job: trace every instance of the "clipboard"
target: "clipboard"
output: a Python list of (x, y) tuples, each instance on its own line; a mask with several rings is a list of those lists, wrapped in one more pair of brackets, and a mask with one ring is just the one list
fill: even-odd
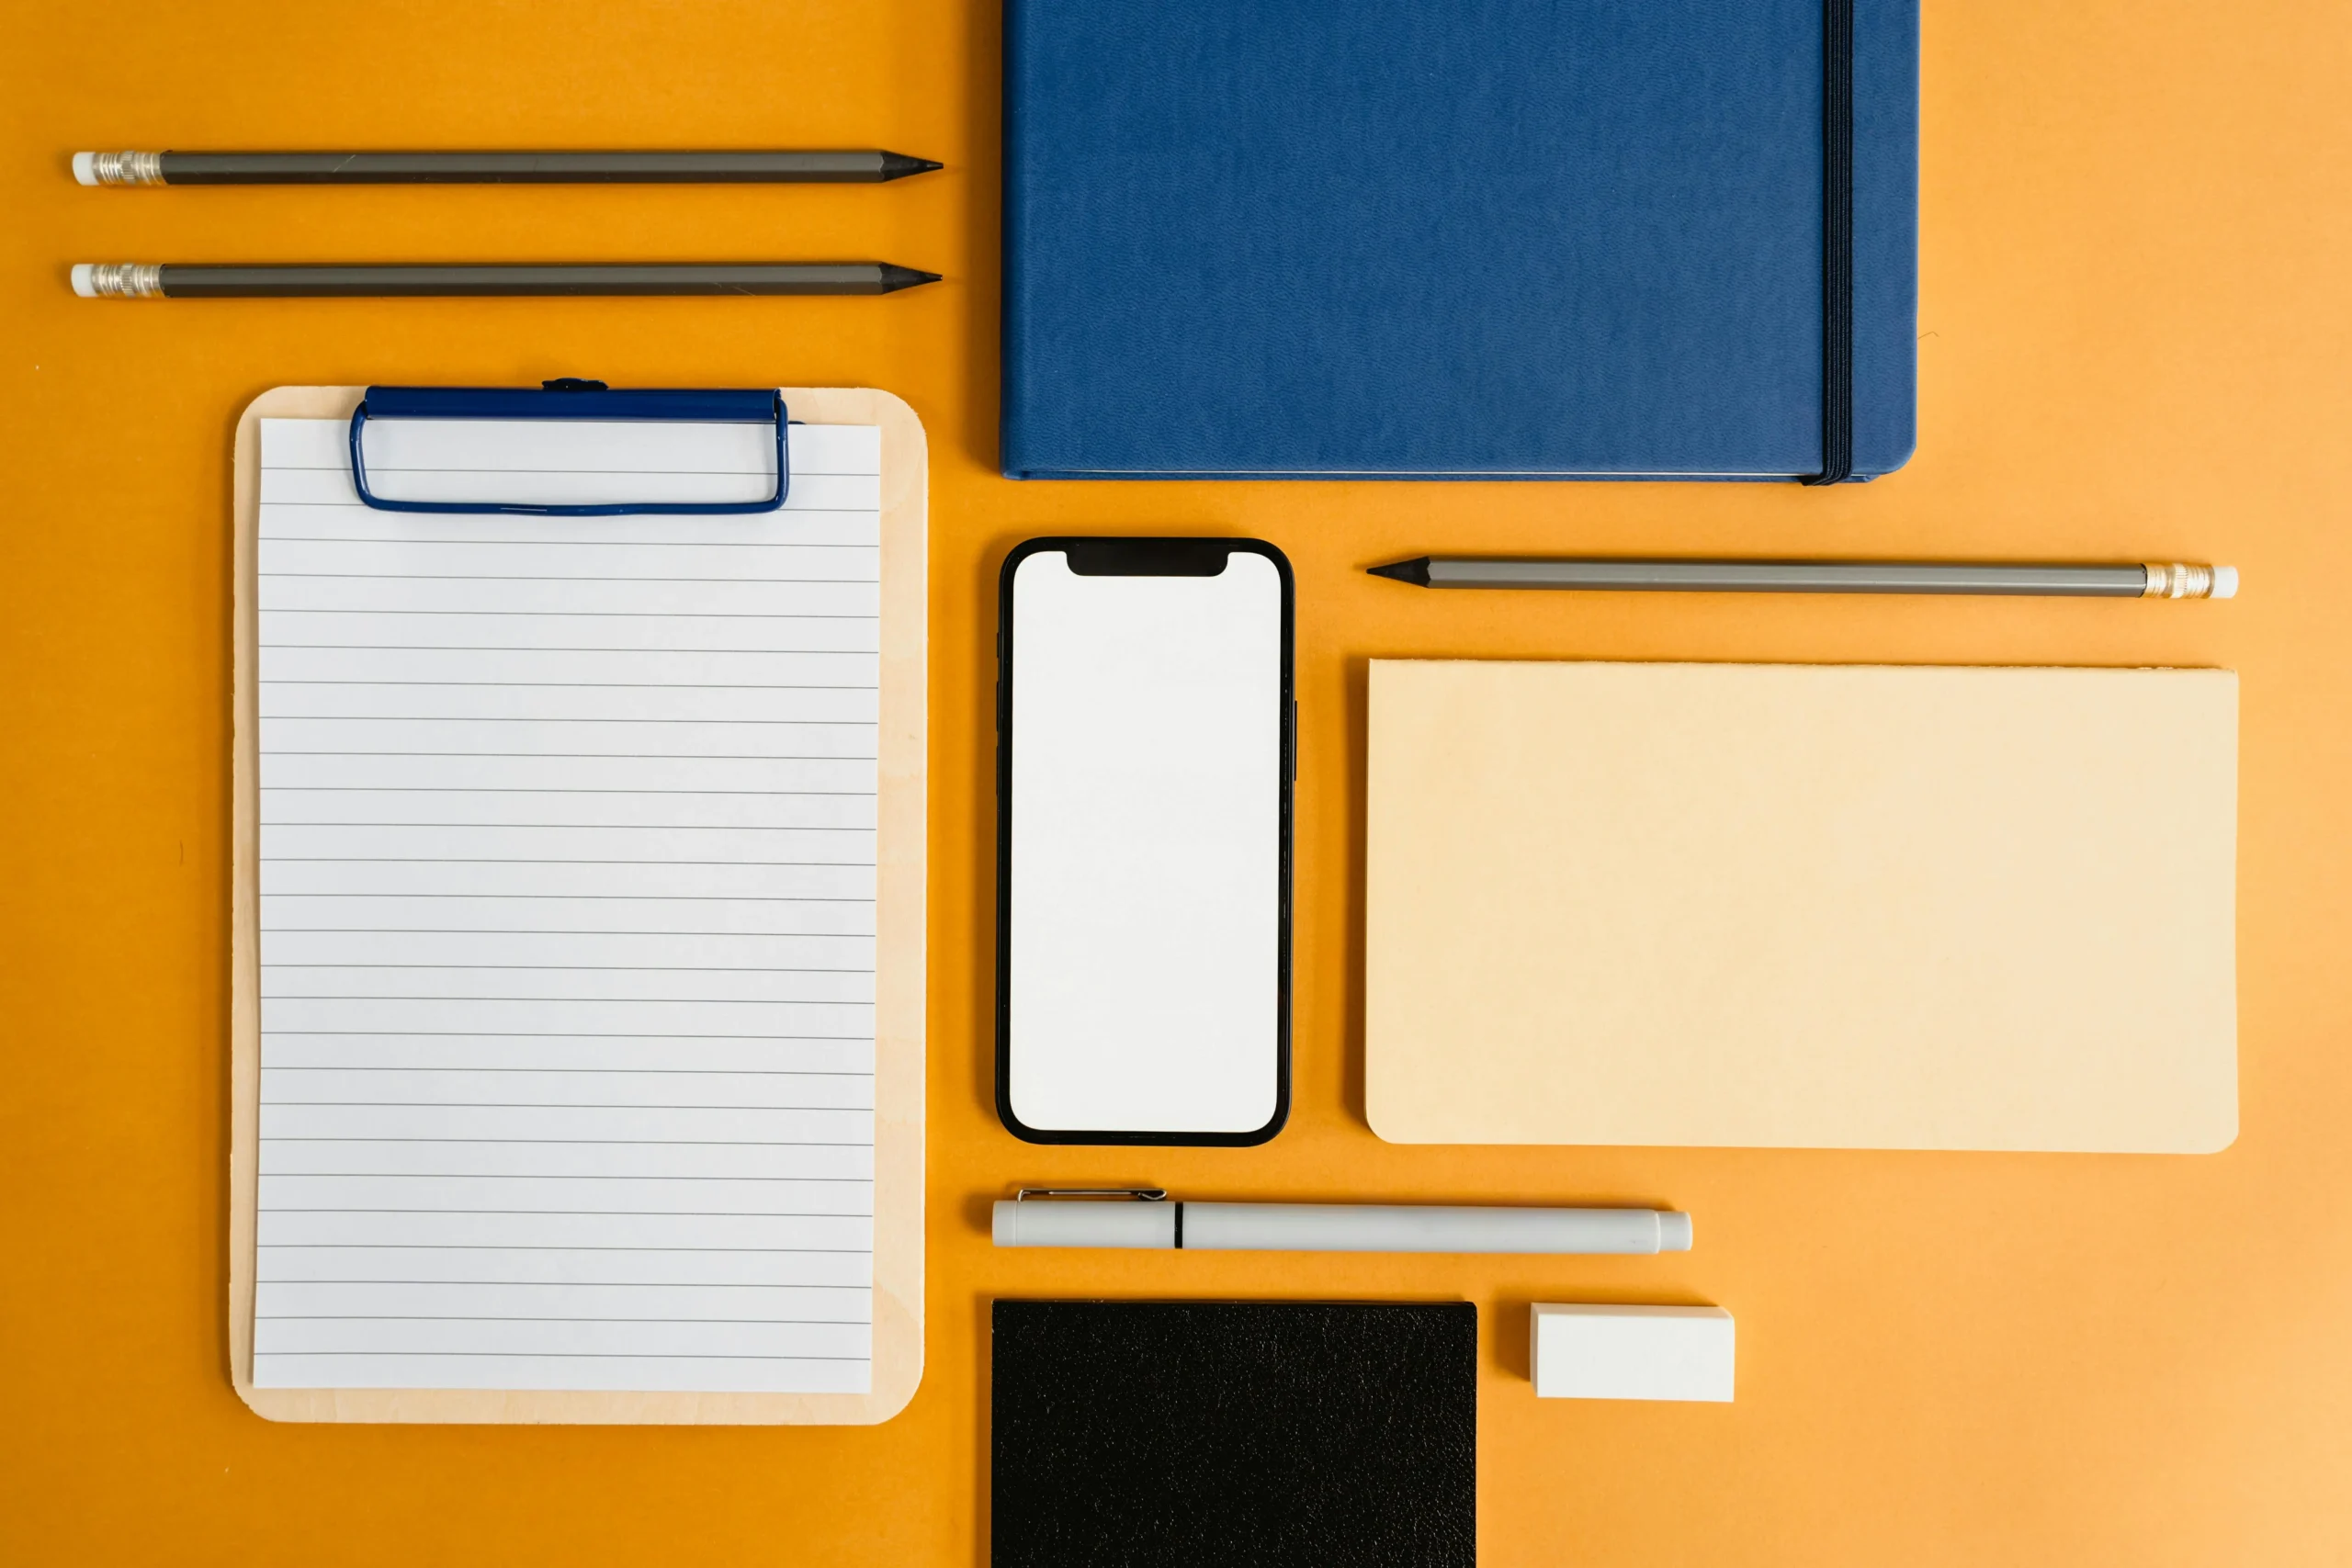
[(240, 1398), (266, 1419), (298, 1422), (835, 1425), (878, 1424), (905, 1407), (920, 1382), (923, 1363), (927, 765), (927, 445), (920, 421), (901, 399), (870, 389), (782, 389), (780, 398), (801, 423), (878, 426), (882, 436), (880, 656), (871, 1386), (865, 1393), (255, 1388), (254, 1382), (261, 1050), (259, 889), (260, 852), (256, 583), (262, 419), (353, 419), (368, 389), (358, 387), (282, 387), (264, 393), (245, 408), (235, 430), (233, 471), (231, 1113), (228, 1337), (232, 1380)]

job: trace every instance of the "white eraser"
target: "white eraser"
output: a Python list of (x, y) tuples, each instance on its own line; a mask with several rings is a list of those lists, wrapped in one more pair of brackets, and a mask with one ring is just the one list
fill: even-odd
[(1536, 1303), (1532, 1310), (1531, 1366), (1537, 1397), (1666, 1401), (1731, 1402), (1734, 1394), (1735, 1334), (1732, 1314), (1719, 1307)]
[(70, 277), (74, 293), (84, 298), (98, 298), (94, 280), (94, 265), (90, 264), (75, 264), (71, 267)]
[(2239, 570), (2233, 566), (2215, 566), (2213, 572), (2213, 583), (2211, 596), (2215, 599), (2230, 599), (2236, 595), (2239, 584)]
[(96, 170), (96, 153), (89, 152), (77, 152), (73, 155), (72, 165), (74, 175), (77, 183), (84, 186), (96, 186), (99, 184)]

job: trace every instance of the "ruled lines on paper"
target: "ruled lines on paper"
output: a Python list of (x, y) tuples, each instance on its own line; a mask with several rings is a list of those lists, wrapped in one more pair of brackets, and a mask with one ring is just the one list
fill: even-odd
[[(863, 1393), (871, 1386), (880, 434), (867, 426), (792, 426), (790, 497), (779, 513), (730, 516), (549, 517), (380, 513), (357, 502), (342, 421), (263, 420), (257, 570), (262, 1055), (254, 1381), (256, 1386)], [(775, 434), (760, 426), (419, 421), (368, 425), (370, 486), (401, 499), (570, 502), (744, 499), (771, 493)]]

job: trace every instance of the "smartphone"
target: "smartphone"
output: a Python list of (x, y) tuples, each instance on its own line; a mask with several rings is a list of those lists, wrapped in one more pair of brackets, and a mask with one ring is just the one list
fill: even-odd
[(1294, 579), (1286, 557), (1265, 541), (1210, 537), (1043, 537), (1013, 548), (1001, 571), (998, 701), (998, 911), (996, 1087), (999, 1116), (1015, 1135), (1037, 1143), (1245, 1145), (1266, 1142), (1283, 1127), (1289, 1107), (1290, 894), (1296, 715), (1293, 693)]

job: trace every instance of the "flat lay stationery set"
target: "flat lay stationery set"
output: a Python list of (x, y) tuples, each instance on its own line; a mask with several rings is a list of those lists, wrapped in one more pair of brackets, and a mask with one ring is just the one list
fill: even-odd
[[(230, 1374), (253, 1408), (283, 1421), (875, 1423), (912, 1399), (923, 1371), (929, 757), (929, 451), (915, 411), (888, 391), (804, 387), (631, 389), (571, 378), (536, 387), (282, 386), (251, 403), (235, 429)], [(1917, 0), (1680, 0), (1652, 6), (1008, 0), (1005, 56), (1001, 471), (1013, 479), (1716, 480), (1839, 486), (1895, 473), (1916, 443)], [(1362, 999), (1363, 1120), (1390, 1144), (2198, 1154), (2236, 1137), (2237, 677), (2226, 670), (1387, 659), (1369, 647)], [(1110, 1150), (1100, 1186), (1021, 1187), (1021, 1171), (973, 1172), (1001, 1248), (1145, 1248), (1292, 1252), (1299, 1300), (996, 1300), (990, 1318), (993, 1560), (1044, 1568), (1099, 1562), (1469, 1563), (1476, 1557), (1477, 1304), (1330, 1299), (1310, 1252), (1661, 1255), (1705, 1247), (1707, 1216), (1651, 1205), (1461, 1205), (1372, 1185), (1350, 1204), (1120, 1185), (1151, 1147), (1247, 1148), (1280, 1136), (1291, 1111), (1298, 581), (1277, 542), (1207, 534), (1035, 536), (996, 572), (993, 1097), (1014, 1138)], [(2231, 599), (2239, 574), (2209, 563), (1494, 557), (1442, 538), (1420, 558), (1362, 561), (1384, 592), (1629, 592)], [(891, 152), (85, 152), (73, 168), (86, 186), (894, 182), (940, 166)], [(897, 293), (941, 274), (857, 259), (817, 264), (77, 265), (69, 285), (89, 297)], [(1736, 1304), (1560, 1301), (1493, 1328), (1526, 1341), (1529, 1398), (1733, 1402)]]

